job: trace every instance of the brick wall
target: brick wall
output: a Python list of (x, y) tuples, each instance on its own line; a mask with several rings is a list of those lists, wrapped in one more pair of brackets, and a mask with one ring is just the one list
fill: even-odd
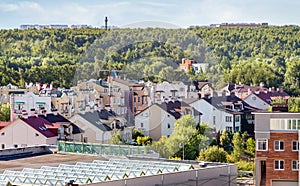
[[(266, 157), (266, 186), (270, 186), (273, 179), (274, 180), (298, 180), (298, 171), (293, 171), (292, 168), (292, 160), (298, 160), (298, 151), (292, 151), (292, 141), (296, 140), (297, 142), (298, 140), (298, 132), (271, 132), (270, 137), (268, 141), (268, 151), (257, 151), (256, 153), (256, 157)], [(284, 151), (275, 151), (274, 148), (274, 141), (276, 140), (280, 140), (284, 141)], [(274, 160), (284, 160), (284, 170), (274, 170)]]

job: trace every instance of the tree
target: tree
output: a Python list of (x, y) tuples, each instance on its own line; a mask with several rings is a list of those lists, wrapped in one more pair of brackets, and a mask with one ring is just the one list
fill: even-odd
[(244, 152), (244, 143), (242, 138), (239, 132), (235, 132), (237, 133), (234, 133), (232, 142), (233, 144), (233, 150), (231, 155), (234, 162), (238, 162), (243, 154)]
[(299, 95), (300, 93), (300, 88), (299, 90), (300, 84), (300, 60), (295, 60), (297, 61), (291, 61), (286, 64), (287, 65), (286, 69), (285, 78), (284, 84), (286, 89), (291, 93), (296, 94), (294, 95)]
[(220, 138), (220, 145), (225, 151), (230, 152), (232, 151), (232, 146), (231, 141), (229, 137), (228, 132), (225, 130), (224, 130), (221, 135)]
[(292, 97), (290, 99), (289, 97), (288, 104), (288, 108), (289, 112), (300, 112), (300, 98)]
[(132, 134), (132, 139), (133, 141), (137, 141), (137, 138), (140, 137), (144, 137), (145, 136), (143, 132), (143, 131), (137, 129), (133, 129)]
[(171, 136), (166, 140), (165, 145), (167, 148), (167, 157), (176, 156), (181, 156), (182, 158), (182, 150), (184, 150), (180, 147), (180, 143), (187, 144), (190, 138), (198, 133), (196, 128), (197, 124), (196, 120), (195, 119), (192, 115), (186, 115), (182, 117), (175, 122), (173, 131)]
[(218, 148), (217, 146), (211, 146), (206, 149), (201, 150), (198, 158), (197, 159), (197, 160), (213, 162), (226, 162), (227, 156), (228, 155), (226, 151), (222, 148)]
[(136, 141), (138, 141), (136, 142), (140, 145), (146, 145), (151, 144), (152, 140), (149, 136), (138, 136)]
[(246, 148), (245, 152), (251, 156), (253, 158), (255, 155), (255, 140), (252, 138), (248, 138), (246, 142)]
[(120, 132), (117, 132), (113, 135), (112, 136), (110, 139), (110, 142), (108, 143), (118, 145), (123, 144)]
[(0, 104), (0, 121), (9, 121), (10, 119), (10, 105), (8, 104)]

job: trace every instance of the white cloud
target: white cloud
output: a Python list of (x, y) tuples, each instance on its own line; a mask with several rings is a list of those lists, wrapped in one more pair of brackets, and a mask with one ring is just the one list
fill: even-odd
[(38, 3), (27, 1), (12, 3), (0, 3), (0, 11), (8, 12), (17, 11), (41, 11), (42, 9), (42, 8)]

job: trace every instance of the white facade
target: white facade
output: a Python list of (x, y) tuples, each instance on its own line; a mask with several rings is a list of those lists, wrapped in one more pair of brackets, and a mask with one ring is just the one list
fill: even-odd
[(57, 136), (52, 137), (48, 138), (41, 133), (40, 132), (24, 122), (23, 120), (19, 119), (4, 128), (0, 130), (0, 139), (1, 149), (5, 149), (23, 147), (40, 145), (44, 145), (46, 144), (51, 145), (55, 145), (57, 141)]
[(202, 69), (202, 72), (206, 72), (207, 67), (208, 69), (209, 63), (193, 63), (192, 66), (193, 70), (194, 68), (195, 73), (200, 73)]
[(169, 137), (171, 135), (174, 128), (174, 124), (177, 120), (173, 116), (166, 111), (160, 107), (158, 105), (154, 104), (135, 116), (135, 127), (140, 130), (143, 130), (146, 136), (150, 136), (153, 140), (158, 140), (163, 136)]
[(168, 99), (172, 97), (188, 98), (188, 86), (181, 82), (177, 82), (171, 83), (163, 81), (165, 82), (158, 84), (157, 84), (155, 88), (156, 94), (156, 100), (159, 100), (164, 101), (164, 99)]
[(250, 105), (250, 106), (260, 109), (264, 110), (268, 109), (271, 105), (270, 105), (261, 99), (257, 96), (255, 94), (251, 93), (250, 95), (246, 97), (243, 101)]
[(45, 97), (37, 95), (31, 92), (30, 92), (23, 94), (19, 94), (11, 95), (11, 104), (16, 114), (21, 114), (22, 110), (26, 110), (27, 113), (30, 114), (31, 109), (35, 109), (35, 112), (36, 110), (38, 114), (42, 114), (41, 111), (45, 109), (46, 113), (51, 113), (51, 97)]
[(206, 124), (208, 124), (210, 128), (214, 129), (215, 131), (232, 130), (234, 129), (234, 119), (235, 121), (236, 119), (235, 124), (236, 129), (234, 130), (240, 131), (241, 128), (240, 125), (241, 120), (240, 115), (234, 115), (230, 113), (226, 112), (215, 107), (203, 99), (201, 99), (194, 102), (190, 103), (190, 105), (203, 114), (201, 116), (201, 121)]

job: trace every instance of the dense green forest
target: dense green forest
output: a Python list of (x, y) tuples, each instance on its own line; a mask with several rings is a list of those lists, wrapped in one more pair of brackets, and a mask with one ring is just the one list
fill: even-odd
[[(227, 83), (243, 83), (257, 85), (262, 82), (271, 87), (282, 87), (293, 95), (300, 95), (300, 26), (282, 26), (280, 27), (247, 27), (223, 28), (169, 29), (118, 29), (106, 31), (97, 28), (79, 29), (10, 30), (0, 30), (0, 85), (14, 84), (24, 86), (25, 82), (33, 82), (52, 83), (57, 87), (69, 87), (79, 80), (93, 78), (105, 77), (108, 69), (123, 70), (119, 74), (131, 78), (156, 81), (169, 80), (187, 80), (191, 78), (201, 80), (207, 79), (211, 81), (217, 86), (222, 86)], [(189, 77), (176, 68), (183, 58), (190, 58), (202, 63), (209, 63), (208, 69), (198, 74), (189, 73)]]

